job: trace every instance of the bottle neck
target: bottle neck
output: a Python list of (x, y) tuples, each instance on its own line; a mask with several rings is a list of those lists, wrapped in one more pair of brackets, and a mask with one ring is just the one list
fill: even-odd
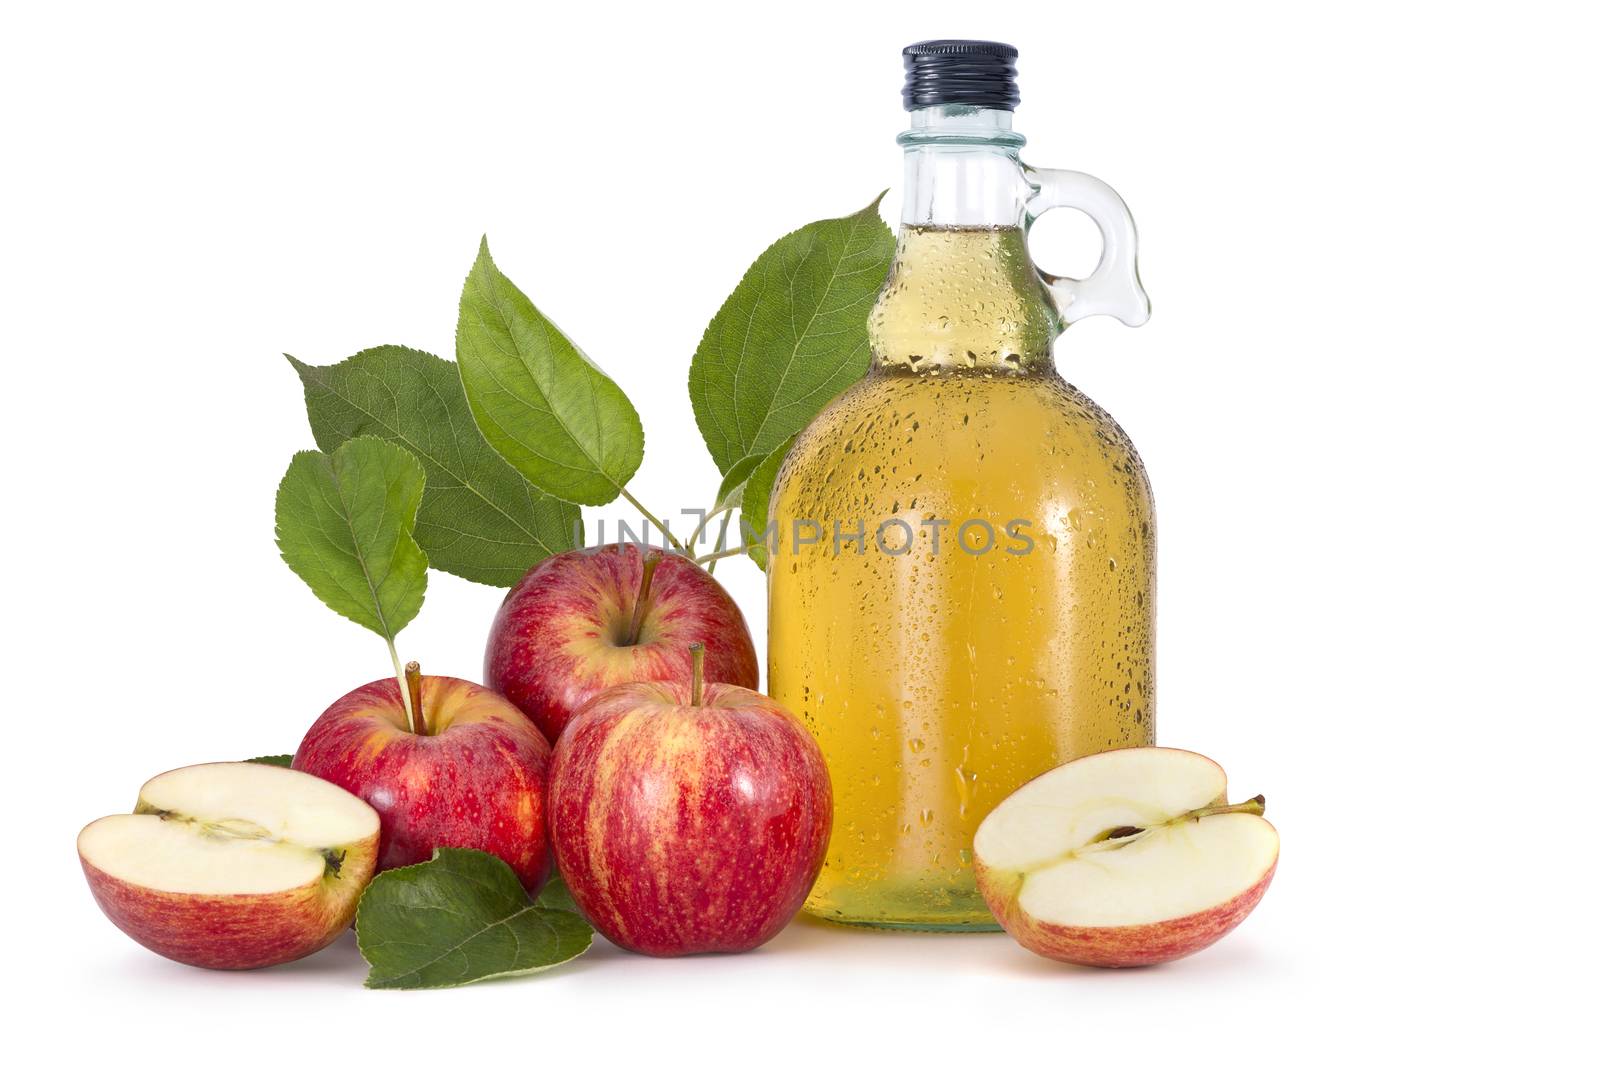
[(868, 322), (875, 372), (937, 376), (957, 373), (1016, 376), (1053, 374), (1050, 345), (1063, 326), (1029, 256), (1022, 224), (1029, 188), (1016, 153), (1025, 140), (1011, 130), (1010, 111), (942, 104), (912, 112), (911, 128), (899, 137), (906, 159), (906, 184), (902, 222), (895, 258)]
[(1020, 226), (1027, 191), (1016, 154), (1026, 139), (1013, 131), (1011, 111), (958, 105), (938, 105), (911, 111), (911, 127), (897, 138), (905, 152), (905, 179), (902, 224), (924, 226)]

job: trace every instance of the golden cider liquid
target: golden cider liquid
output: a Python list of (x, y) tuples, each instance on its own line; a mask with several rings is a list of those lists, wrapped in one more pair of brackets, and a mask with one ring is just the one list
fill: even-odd
[(1049, 346), (1061, 327), (1016, 228), (907, 228), (869, 324), (875, 364), (869, 376), (836, 399), (801, 436), (779, 474), (770, 509), (776, 533), (769, 565), (769, 679), (772, 696), (802, 717), (826, 755), (834, 791), (834, 829), (826, 863), (806, 906), (810, 913), (837, 922), (930, 930), (997, 928), (974, 886), (971, 847), (977, 825), (998, 802), (1034, 776), (1071, 759), (1103, 750), (1153, 742), (1154, 521), (1150, 491), (1141, 461), (1120, 426), (1054, 373)]

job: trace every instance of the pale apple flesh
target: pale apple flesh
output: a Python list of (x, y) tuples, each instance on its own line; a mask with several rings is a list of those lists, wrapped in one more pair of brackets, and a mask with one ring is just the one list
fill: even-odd
[(114, 925), (150, 950), (176, 961), (209, 968), (249, 969), (295, 960), (328, 946), (351, 922), (361, 893), (375, 871), (379, 825), (376, 813), (360, 799), (315, 777), (280, 767), (242, 763), (210, 763), (164, 773), (143, 786), (135, 813), (100, 818), (80, 832), (77, 849), (93, 896)]
[(979, 888), (1001, 925), (1025, 947), (1051, 959), (1105, 967), (1143, 966), (1174, 960), (1209, 946), (1239, 924), (1259, 902), (1275, 872), (1278, 853), (1277, 831), (1260, 814), (1260, 800), (1231, 805), (1226, 802), (1226, 776), (1215, 762), (1189, 751), (1148, 747), (1107, 752), (1075, 761), (1040, 776), (1003, 801), (980, 826), (973, 843)]

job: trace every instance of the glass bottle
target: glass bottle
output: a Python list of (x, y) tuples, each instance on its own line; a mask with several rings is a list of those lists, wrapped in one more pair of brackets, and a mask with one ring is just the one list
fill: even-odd
[[(868, 323), (873, 358), (868, 376), (835, 400), (799, 438), (779, 473), (771, 503), (769, 675), (772, 696), (804, 718), (828, 759), (835, 795), (833, 842), (807, 911), (838, 922), (926, 930), (985, 930), (997, 927), (974, 887), (971, 846), (975, 828), (996, 803), (1033, 776), (1082, 754), (1154, 741), (1153, 643), (1155, 535), (1151, 494), (1141, 460), (1117, 423), (1055, 372), (1051, 343), (1070, 322), (1099, 313), (1139, 326), (1149, 307), (1136, 273), (1134, 223), (1114, 190), (1085, 174), (1029, 168), (1018, 159), (1014, 48), (986, 42), (928, 42), (906, 48), (906, 190), (897, 253)], [(1042, 212), (1060, 206), (1078, 207), (1097, 221), (1105, 242), (1100, 265), (1084, 280), (1051, 277), (1030, 261), (1025, 230)]]

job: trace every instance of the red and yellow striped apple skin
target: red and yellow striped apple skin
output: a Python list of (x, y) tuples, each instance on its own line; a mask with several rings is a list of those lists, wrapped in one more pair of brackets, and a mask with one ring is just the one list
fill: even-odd
[(380, 871), (430, 860), (436, 846), (480, 849), (507, 861), (529, 892), (536, 894), (548, 879), (551, 866), (546, 823), (545, 796), (550, 748), (541, 732), (502, 696), (472, 682), (450, 677), (422, 677), (422, 703), (429, 735), (410, 733), (397, 681), (391, 677), (355, 689), (329, 707), (310, 728), (293, 759), (293, 767), (343, 787), (376, 808), (381, 822)]
[(785, 709), (756, 692), (728, 685), (707, 684), (701, 707), (690, 706), (688, 684), (661, 682), (623, 685), (602, 693), (574, 719), (555, 746), (550, 787), (551, 831), (559, 869), (581, 911), (604, 936), (626, 949), (657, 956), (749, 950), (771, 939), (795, 916), (820, 871), (831, 828), (831, 792), (824, 760), (813, 738)]
[(1275, 874), (1277, 860), (1253, 886), (1227, 902), (1184, 917), (1140, 925), (1118, 926), (1064, 926), (1034, 920), (1015, 904), (1016, 895), (1001, 890), (1005, 877), (994, 877), (980, 865), (976, 874), (981, 893), (1005, 931), (1024, 947), (1046, 958), (1082, 965), (1109, 968), (1150, 966), (1183, 958), (1214, 944), (1244, 920), (1260, 901)]
[(748, 627), (736, 603), (715, 579), (683, 556), (651, 549), (649, 555), (661, 558), (652, 577), (648, 608), (637, 644), (625, 642), (643, 576), (646, 551), (633, 543), (569, 551), (540, 561), (506, 596), (491, 628), (485, 656), (485, 684), (521, 708), (553, 743), (577, 709), (607, 688), (628, 682), (685, 680), (690, 676), (689, 644), (699, 642), (705, 647), (705, 679), (755, 689), (760, 670)]
[(293, 961), (319, 951), (335, 940), (353, 921), (359, 897), (375, 871), (378, 840), (375, 835), (346, 849), (337, 876), (327, 875), (291, 891), (263, 894), (207, 895), (167, 892), (139, 886), (107, 874), (80, 858), (93, 897), (111, 922), (139, 944), (171, 960), (205, 968), (229, 970), (254, 969)]

